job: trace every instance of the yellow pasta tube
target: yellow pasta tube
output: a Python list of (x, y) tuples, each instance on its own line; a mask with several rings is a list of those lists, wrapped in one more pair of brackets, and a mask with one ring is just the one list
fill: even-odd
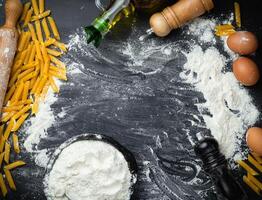
[(30, 81), (27, 81), (26, 83), (25, 81), (24, 88), (22, 96), (22, 101), (23, 101), (27, 100), (29, 92)]
[(40, 20), (50, 15), (51, 11), (49, 10), (46, 11), (36, 16), (34, 16), (31, 18), (31, 22), (32, 21)]
[(9, 164), (10, 154), (10, 149), (11, 147), (9, 143), (7, 141), (5, 144), (4, 159), (4, 161), (8, 164)]
[(42, 79), (40, 81), (38, 85), (36, 90), (36, 94), (40, 94), (42, 91), (47, 81), (47, 76), (44, 75)]
[(249, 174), (256, 176), (254, 175), (258, 175), (259, 174), (248, 165), (243, 161), (237, 161), (237, 163), (249, 173), (251, 173)]
[[(17, 50), (21, 49), (22, 43), (26, 42), (25, 41), (25, 37), (26, 35), (24, 31), (23, 30), (18, 39), (17, 46)], [(19, 61), (19, 56), (21, 55), (20, 51), (19, 54), (16, 54), (15, 61), (15, 63), (18, 59)]]
[(30, 23), (28, 23), (28, 27), (32, 38), (34, 42), (36, 39), (37, 41), (37, 38), (34, 26)]
[(20, 72), (17, 72), (16, 77), (11, 79), (12, 81), (11, 85), (9, 86), (10, 88), (7, 93), (5, 97), (4, 104), (7, 104), (8, 100), (9, 101), (13, 94), (16, 88), (16, 86), (14, 84), (15, 80), (16, 80), (18, 75), (21, 71), (20, 69)]
[(7, 190), (3, 177), (3, 176), (0, 172), (0, 186), (2, 194), (4, 197), (7, 195)]
[(4, 133), (4, 139), (7, 140), (8, 140), (10, 134), (14, 126), (15, 122), (16, 121), (12, 118), (9, 123)]
[(28, 3), (24, 4), (23, 10), (22, 14), (20, 18), (20, 21), (24, 21), (28, 12), (31, 5), (31, 2), (26, 2)]
[(64, 63), (55, 57), (51, 55), (50, 56), (51, 61), (59, 67), (63, 69), (66, 69), (66, 67)]
[(13, 179), (11, 173), (8, 169), (4, 169), (5, 174), (7, 181), (9, 185), (12, 190), (16, 190), (16, 187)]
[(41, 51), (44, 59), (44, 62), (48, 62), (49, 61), (50, 63), (50, 59), (46, 49), (45, 46), (42, 45), (41, 47)]
[(39, 42), (43, 43), (43, 37), (41, 27), (40, 21), (35, 21), (35, 24), (37, 37), (39, 41)]
[(32, 68), (36, 68), (35, 67), (38, 63), (38, 61), (33, 61), (31, 62), (30, 62), (22, 67), (21, 69), (22, 71), (27, 70)]
[(26, 104), (31, 104), (32, 102), (32, 100), (30, 99), (25, 100), (27, 101), (20, 101), (10, 105), (15, 106), (24, 106)]
[(51, 49), (47, 48), (48, 55), (49, 54), (53, 56), (58, 57), (62, 55), (64, 53)]
[(248, 155), (248, 161), (253, 165), (261, 172), (262, 172), (262, 165), (261, 165), (250, 155)]
[(28, 105), (26, 106), (21, 110), (15, 114), (12, 118), (15, 120), (19, 118), (24, 114), (31, 109), (31, 105)]
[(36, 76), (38, 75), (34, 72), (32, 72), (26, 75), (26, 76), (22, 78), (22, 81), (25, 82), (29, 80), (30, 80)]
[(35, 101), (32, 106), (32, 113), (33, 115), (37, 113), (39, 109), (39, 105), (40, 97), (39, 96), (35, 96)]
[(57, 40), (60, 40), (60, 35), (57, 28), (56, 24), (53, 18), (52, 17), (48, 17), (48, 20), (52, 31), (54, 36)]
[(55, 93), (59, 93), (59, 88), (56, 84), (54, 80), (50, 75), (49, 77), (49, 81), (52, 88)]
[(37, 1), (36, 0), (32, 0), (32, 5), (35, 15), (39, 15), (39, 9), (37, 3)]
[(2, 137), (0, 141), (0, 152), (2, 153), (3, 152), (4, 154), (3, 149), (4, 151), (5, 141), (6, 141), (4, 137)]
[(31, 35), (30, 32), (26, 32), (27, 34), (27, 36), (25, 44), (24, 49), (27, 49), (29, 45), (31, 39)]
[(29, 87), (31, 91), (36, 81), (37, 77), (36, 76), (34, 77), (30, 80), (30, 86)]
[(240, 29), (241, 25), (241, 19), (240, 6), (238, 2), (234, 2), (235, 16), (236, 24)]
[(65, 80), (66, 82), (67, 78), (66, 75), (63, 74), (59, 72), (51, 70), (49, 70), (49, 75), (57, 77), (58, 79)]
[(19, 101), (24, 87), (24, 83), (22, 82), (20, 82), (20, 83), (17, 87), (15, 91), (11, 100), (11, 102), (15, 102)]
[(35, 43), (36, 53), (37, 57), (39, 60), (43, 60), (42, 56), (39, 42), (36, 40)]
[(14, 132), (19, 130), (19, 129), (22, 125), (26, 119), (29, 115), (29, 113), (25, 113), (27, 114), (22, 115), (18, 120), (14, 126), (12, 130)]
[(66, 74), (66, 69), (64, 69), (57, 67), (53, 65), (50, 65), (50, 70), (51, 70), (64, 74)]
[(27, 62), (32, 63), (33, 62), (36, 54), (36, 48), (33, 44), (33, 46), (29, 59), (29, 61)]
[(2, 109), (3, 113), (9, 112), (18, 111), (21, 109), (22, 109), (23, 105), (19, 105), (21, 106), (11, 106), (5, 107)]
[(256, 178), (250, 174), (248, 172), (247, 178), (248, 176), (248, 179), (252, 182), (261, 190), (262, 190), (262, 183)]
[(1, 125), (0, 128), (0, 140), (1, 138), (1, 137), (3, 134), (4, 129), (4, 125)]
[(47, 23), (46, 18), (44, 18), (41, 23), (42, 23), (42, 25), (45, 35), (46, 41), (49, 37), (50, 39), (50, 31)]
[(50, 84), (49, 81), (50, 80), (47, 80), (45, 85), (42, 91), (40, 97), (41, 95), (41, 100), (44, 101), (46, 96), (49, 89)]
[(44, 12), (45, 8), (45, 0), (39, 0), (39, 10), (40, 14)]
[(33, 94), (35, 93), (37, 88), (40, 81), (40, 77), (39, 76), (34, 84), (32, 89), (30, 93)]
[(34, 71), (34, 68), (32, 68), (25, 70), (25, 71), (18, 75), (18, 80), (20, 80), (25, 77), (25, 76), (29, 74), (33, 71)]
[(30, 8), (32, 9), (28, 9), (30, 10), (28, 11), (24, 21), (23, 27), (27, 26), (31, 19), (33, 12), (33, 8)]
[(17, 161), (15, 162), (14, 162), (10, 164), (5, 166), (4, 168), (8, 170), (11, 170), (21, 166), (25, 165), (26, 163), (22, 161)]
[(249, 180), (247, 176), (243, 176), (243, 181), (255, 192), (259, 195), (260, 195), (260, 190), (254, 183)]
[(24, 65), (28, 64), (30, 56), (33, 46), (32, 44), (29, 44), (29, 47), (27, 49), (27, 53), (25, 57), (23, 65), (24, 63)]
[(28, 50), (26, 48), (21, 54), (20, 61), (21, 59), (21, 65), (23, 63), (26, 57)]
[(56, 42), (55, 40), (54, 45), (60, 49), (64, 52), (67, 52), (67, 48), (65, 44), (57, 41)]
[(42, 77), (44, 72), (44, 62), (42, 61), (40, 61), (40, 77)]
[(6, 114), (8, 115), (2, 116), (2, 120), (0, 121), (5, 122), (6, 122), (10, 120), (15, 114), (15, 112), (9, 112), (11, 113)]
[(44, 75), (48, 75), (50, 63), (50, 60), (48, 60), (48, 61), (44, 63), (44, 68), (43, 73)]
[(21, 69), (18, 69), (16, 72), (11, 78), (9, 82), (9, 85), (7, 86), (12, 87), (13, 86), (18, 77), (21, 72)]
[(18, 46), (17, 50), (18, 48), (18, 51), (23, 51), (27, 41), (28, 36), (29, 37), (27, 32), (26, 32), (22, 34), (21, 39), (19, 42)]
[(3, 151), (0, 155), (0, 168), (2, 168), (2, 164), (4, 159), (4, 153)]
[(14, 150), (18, 155), (20, 152), (19, 142), (17, 134), (14, 133), (12, 136), (13, 140), (13, 144)]
[(48, 38), (48, 40), (44, 43), (45, 47), (47, 47), (54, 44), (56, 41), (54, 38)]

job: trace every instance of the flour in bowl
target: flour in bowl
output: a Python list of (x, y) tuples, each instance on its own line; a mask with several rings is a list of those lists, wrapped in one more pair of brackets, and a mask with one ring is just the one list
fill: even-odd
[(111, 145), (101, 141), (85, 140), (76, 142), (70, 145), (61, 152), (55, 162), (49, 175), (45, 179), (45, 184), (46, 188), (45, 191), (46, 195), (49, 200), (125, 200), (129, 200), (131, 194), (130, 190), (132, 185), (132, 176), (128, 164), (123, 155), (115, 148)]

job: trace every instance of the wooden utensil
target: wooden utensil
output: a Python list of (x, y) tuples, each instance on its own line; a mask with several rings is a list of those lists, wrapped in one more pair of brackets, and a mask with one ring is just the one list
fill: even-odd
[(16, 50), (17, 46), (18, 32), (17, 34), (16, 25), (17, 21), (21, 14), (23, 8), (22, 3), (18, 0), (6, 0), (5, 7), (5, 23), (0, 29), (0, 117), (2, 113), (2, 108), (8, 84), (11, 68)]

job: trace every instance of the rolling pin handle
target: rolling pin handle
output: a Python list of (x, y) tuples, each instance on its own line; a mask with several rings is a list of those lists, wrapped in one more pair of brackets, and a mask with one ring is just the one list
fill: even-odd
[(22, 12), (23, 8), (23, 6), (20, 0), (6, 0), (5, 7), (5, 15), (6, 17), (4, 26), (5, 28), (9, 28), (14, 29), (16, 26), (16, 24)]

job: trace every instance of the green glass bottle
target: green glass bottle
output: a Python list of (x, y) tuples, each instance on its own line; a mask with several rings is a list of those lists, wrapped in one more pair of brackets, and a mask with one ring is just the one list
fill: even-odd
[(102, 15), (95, 19), (91, 25), (84, 28), (86, 33), (88, 43), (92, 43), (97, 47), (99, 46), (103, 38), (111, 29), (121, 18), (127, 17), (134, 12), (134, 7), (132, 3), (130, 3), (130, 0), (115, 0), (110, 8), (103, 13)]

